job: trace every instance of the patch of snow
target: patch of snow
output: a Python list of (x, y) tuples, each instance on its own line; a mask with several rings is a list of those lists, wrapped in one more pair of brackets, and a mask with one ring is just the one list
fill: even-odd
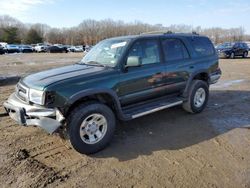
[(245, 81), (244, 79), (238, 79), (240, 80), (235, 80), (223, 81), (219, 82), (216, 84), (211, 86), (211, 88), (225, 88), (229, 87), (233, 85), (236, 85)]

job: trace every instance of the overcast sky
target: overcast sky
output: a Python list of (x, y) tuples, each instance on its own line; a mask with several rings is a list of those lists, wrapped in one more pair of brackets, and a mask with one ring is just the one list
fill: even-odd
[(220, 27), (227, 28), (243, 26), (248, 34), (250, 34), (250, 0), (176, 0), (172, 1), (162, 0), (94, 0), (76, 0), (72, 1), (68, 0), (0, 0), (0, 15), (7, 14), (18, 19), (23, 22), (28, 23), (45, 23), (53, 27), (69, 27), (78, 25), (83, 19), (87, 19), (89, 18), (99, 20), (110, 18), (127, 22), (138, 20), (144, 22), (152, 24), (162, 24), (166, 26), (173, 24), (183, 24), (206, 27)]

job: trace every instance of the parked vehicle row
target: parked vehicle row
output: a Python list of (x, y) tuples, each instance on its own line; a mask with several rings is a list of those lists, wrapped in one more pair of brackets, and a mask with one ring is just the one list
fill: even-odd
[(45, 52), (52, 53), (59, 53), (78, 52), (87, 52), (92, 48), (89, 46), (74, 46), (70, 45), (54, 44), (55, 45), (41, 43), (28, 45), (9, 44), (5, 43), (0, 43), (0, 54), (11, 53), (30, 53), (34, 52), (39, 53)]

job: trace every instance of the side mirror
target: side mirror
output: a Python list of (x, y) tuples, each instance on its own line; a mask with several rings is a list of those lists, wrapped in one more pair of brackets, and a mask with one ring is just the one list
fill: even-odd
[(128, 58), (126, 64), (125, 68), (126, 66), (126, 68), (131, 67), (137, 67), (141, 66), (141, 58), (138, 56), (131, 56), (129, 57)]

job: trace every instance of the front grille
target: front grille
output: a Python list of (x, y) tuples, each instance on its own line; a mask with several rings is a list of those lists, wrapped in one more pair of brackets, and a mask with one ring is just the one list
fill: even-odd
[(16, 87), (16, 93), (18, 97), (22, 100), (26, 102), (28, 102), (28, 88), (19, 83), (18, 83)]

